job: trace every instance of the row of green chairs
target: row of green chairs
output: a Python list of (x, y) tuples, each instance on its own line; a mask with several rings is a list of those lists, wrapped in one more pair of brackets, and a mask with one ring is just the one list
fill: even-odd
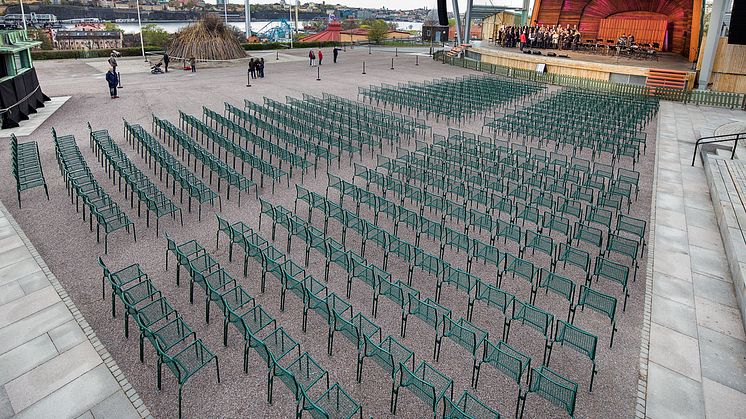
[[(203, 115), (204, 123), (218, 131), (219, 134), (226, 136), (230, 135), (230, 140), (236, 143), (236, 137), (244, 139), (244, 148), (248, 149), (250, 142), (252, 145), (252, 153), (256, 154), (260, 152), (259, 157), (265, 160), (265, 151), (269, 157), (268, 163), (273, 164), (273, 156), (279, 160), (279, 168), (283, 170), (283, 161), (290, 165), (289, 173), (288, 177), (293, 177), (293, 168), (298, 167), (301, 171), (301, 180), (303, 180), (306, 172), (309, 167), (313, 166), (316, 172), (316, 166), (307, 160), (305, 156), (298, 155), (272, 142), (254, 134), (249, 130), (214, 111), (203, 106)], [(201, 127), (201, 125), (195, 124), (191, 124), (192, 128)]]
[(545, 86), (535, 83), (517, 82), (513, 80), (484, 76), (469, 75), (461, 78), (426, 81), (421, 83), (415, 82), (401, 83), (397, 86), (384, 84), (380, 86), (358, 87), (358, 97), (362, 96), (364, 102), (367, 98), (371, 105), (374, 99), (377, 105), (381, 104), (399, 108), (400, 112), (405, 109), (410, 112), (414, 111), (418, 117), (420, 112), (424, 112), (426, 117), (433, 115), (437, 122), (441, 117), (449, 121), (460, 122), (497, 105), (508, 103), (525, 96), (533, 95), (543, 90)]
[[(217, 188), (219, 194), (221, 185), (221, 180), (225, 180), (227, 184), (227, 195), (230, 200), (230, 189), (233, 185), (238, 191), (238, 200), (240, 206), (241, 191), (247, 191), (253, 187), (258, 198), (258, 189), (255, 183), (244, 175), (243, 166), (240, 174), (235, 168), (235, 158), (232, 167), (195, 141), (183, 131), (165, 119), (160, 119), (153, 115), (152, 125), (154, 133), (164, 139), (178, 156), (180, 148), (182, 161), (187, 151), (187, 167), (190, 163), (190, 156), (194, 156), (194, 165), (193, 169), (196, 173), (198, 160), (202, 164), (201, 174), (204, 178), (204, 173), (206, 166), (210, 171), (209, 180), (211, 184), (213, 173), (217, 175)], [(184, 124), (184, 114), (180, 111), (180, 121)], [(221, 137), (221, 145), (225, 146), (227, 139)]]
[(105, 168), (108, 175), (116, 183), (115, 173), (119, 175), (119, 188), (121, 192), (122, 183), (125, 183), (124, 192), (127, 199), (127, 186), (130, 190), (130, 205), (134, 208), (134, 196), (138, 196), (138, 218), (141, 214), (141, 204), (145, 203), (146, 217), (146, 226), (149, 227), (150, 213), (152, 212), (156, 219), (156, 235), (159, 235), (159, 219), (170, 214), (175, 221), (177, 212), (183, 227), (183, 215), (181, 209), (172, 202), (126, 155), (110, 136), (107, 130), (100, 130), (94, 131), (88, 123), (91, 144), (101, 163)]
[[(221, 310), (224, 316), (223, 335), (223, 345), (228, 346), (228, 326), (232, 325), (244, 339), (243, 355), (244, 363), (244, 372), (248, 373), (248, 363), (249, 349), (253, 348), (264, 360), (268, 369), (268, 402), (272, 404), (275, 377), (287, 386), (293, 394), (296, 401), (296, 417), (300, 418), (304, 410), (310, 411), (312, 416), (328, 418), (333, 417), (353, 417), (356, 413), (361, 414), (361, 409), (338, 384), (330, 387), (328, 373), (307, 352), (301, 353), (298, 343), (280, 327), (261, 305), (257, 305), (253, 297), (224, 270), (202, 245), (193, 240), (178, 244), (167, 235), (168, 246), (166, 252), (167, 263), (169, 253), (173, 253), (177, 260), (177, 285), (180, 268), (184, 267), (190, 277), (190, 301), (192, 300), (193, 286), (196, 283), (205, 289), (206, 320), (209, 324), (209, 303), (214, 302)], [(326, 384), (320, 391), (321, 395), (317, 398), (310, 395), (311, 391), (316, 391), (318, 385)], [(243, 231), (250, 232), (246, 225), (240, 227)]]
[[(395, 383), (392, 388), (392, 413), (396, 412), (396, 403), (399, 388), (413, 386), (413, 393), (418, 394), (418, 389), (429, 388), (425, 377), (420, 375), (421, 380), (414, 380), (409, 376), (402, 378), (396, 385), (396, 374), (403, 371), (401, 361), (404, 354), (404, 363), (408, 359), (413, 359), (413, 353), (390, 336), (381, 342), (381, 328), (360, 313), (349, 319), (344, 316), (342, 312), (337, 309), (334, 313), (334, 320), (330, 328), (328, 347), (329, 354), (333, 354), (333, 341), (335, 332), (340, 332), (355, 345), (358, 352), (358, 365), (357, 380), (361, 380), (363, 365), (365, 358), (372, 358), (389, 370)], [(421, 300), (414, 298), (410, 293), (408, 313), (404, 314), (402, 326), (402, 336), (406, 335), (406, 321), (409, 313), (433, 325), (437, 330), (445, 313), (450, 314), (450, 310), (446, 309), (429, 299)], [(219, 232), (224, 232), (230, 237), (237, 234), (250, 235), (255, 233), (243, 225), (237, 226), (218, 218)], [(443, 395), (438, 394), (431, 396), (427, 393), (421, 396), (433, 404), (434, 413)], [(414, 369), (410, 370), (404, 365), (405, 370), (416, 376), (418, 370)], [(374, 335), (378, 336), (379, 343), (375, 342)], [(398, 348), (398, 352), (392, 354), (393, 348)], [(443, 336), (436, 336), (437, 343)], [(454, 332), (445, 336), (456, 336)], [(361, 274), (358, 267), (355, 274)], [(425, 375), (432, 373), (429, 369)], [(274, 215), (280, 211), (272, 211)], [(348, 284), (348, 299), (349, 297), (349, 282)], [(236, 239), (230, 239), (232, 243)], [(372, 285), (375, 289), (378, 285)]]
[(367, 116), (366, 114), (354, 116), (349, 114), (340, 114), (336, 113), (327, 107), (311, 101), (297, 99), (286, 95), (286, 104), (296, 111), (305, 116), (313, 115), (317, 115), (317, 125), (325, 127), (330, 131), (337, 133), (346, 131), (346, 136), (350, 138), (361, 138), (363, 143), (368, 145), (371, 149), (378, 148), (379, 152), (383, 150), (384, 142), (388, 143), (391, 150), (393, 150), (394, 144), (399, 144), (405, 137), (410, 138), (404, 133), (397, 132), (399, 127), (395, 124), (391, 125), (387, 131), (386, 126), (378, 124), (376, 120), (360, 121)]
[(306, 111), (272, 99), (264, 97), (264, 106), (270, 108), (273, 112), (278, 112), (285, 117), (289, 118), (288, 122), (292, 121), (290, 125), (318, 131), (332, 138), (341, 138), (345, 144), (349, 144), (352, 148), (357, 149), (362, 153), (363, 148), (368, 147), (372, 155), (374, 148), (375, 142), (372, 136), (363, 136), (353, 132), (340, 124), (327, 123), (322, 126), (317, 125), (316, 120), (319, 116), (315, 113)]
[(432, 133), (432, 127), (428, 125), (424, 119), (417, 118), (401, 113), (396, 113), (392, 111), (371, 106), (358, 101), (338, 96), (323, 92), (321, 98), (313, 97), (304, 93), (303, 98), (318, 103), (322, 103), (337, 113), (350, 113), (356, 115), (366, 115), (367, 118), (373, 117), (382, 120), (384, 124), (395, 125), (403, 125), (403, 128), (408, 131), (414, 129), (414, 136), (423, 136)]
[(271, 124), (256, 116), (226, 102), (224, 104), (224, 116), (232, 122), (258, 136), (260, 129), (263, 133), (263, 138), (277, 143), (288, 149), (292, 148), (295, 153), (301, 153), (307, 160), (310, 153), (314, 156), (314, 168), (318, 167), (318, 162), (319, 158), (323, 158), (326, 162), (327, 168), (335, 157), (339, 159), (338, 155), (334, 153), (327, 147), (322, 146), (320, 143), (307, 140), (274, 124)]
[[(274, 125), (284, 127), (285, 131), (302, 138), (308, 138), (311, 142), (319, 144), (325, 144), (328, 149), (334, 148), (338, 158), (338, 163), (341, 159), (342, 152), (347, 152), (351, 161), (355, 154), (362, 156), (362, 147), (354, 144), (351, 139), (336, 136), (329, 132), (318, 130), (314, 127), (313, 121), (302, 119), (282, 107), (275, 108), (258, 104), (245, 99), (244, 104), (245, 112), (261, 120), (266, 124)], [(244, 119), (249, 123), (254, 122), (249, 119)]]
[(49, 197), (48, 189), (39, 156), (38, 143), (34, 141), (19, 143), (15, 134), (11, 134), (11, 159), (12, 173), (16, 181), (16, 188), (19, 207), (21, 209), (21, 192), (27, 190), (43, 185), (48, 201)]
[(124, 131), (125, 137), (132, 146), (148, 164), (149, 168), (153, 168), (154, 173), (159, 173), (159, 180), (164, 181), (164, 170), (166, 174), (165, 179), (167, 188), (169, 183), (169, 176), (172, 180), (172, 195), (176, 195), (176, 186), (180, 185), (180, 202), (183, 202), (183, 195), (186, 190), (188, 197), (188, 210), (191, 212), (193, 198), (198, 202), (198, 218), (201, 222), (201, 214), (202, 204), (208, 202), (213, 206), (216, 199), (222, 209), (222, 201), (220, 196), (207, 185), (177, 158), (167, 151), (161, 143), (141, 126), (136, 124), (129, 124), (125, 119), (124, 124)]
[(115, 296), (121, 300), (125, 311), (125, 335), (128, 336), (128, 320), (131, 315), (137, 325), (140, 333), (140, 360), (143, 361), (144, 353), (143, 343), (146, 338), (155, 350), (158, 358), (157, 367), (157, 388), (161, 390), (161, 373), (162, 365), (166, 365), (178, 381), (178, 417), (182, 418), (182, 393), (183, 387), (191, 377), (212, 361), (215, 362), (218, 383), (220, 383), (220, 373), (218, 357), (197, 337), (195, 332), (178, 313), (137, 264), (113, 271), (99, 257), (98, 262), (103, 271), (102, 281), (106, 281), (110, 284), (112, 292), (112, 315), (115, 316)]
[[(410, 294), (408, 306), (403, 318), (402, 335), (406, 334), (406, 321), (409, 315), (413, 315), (433, 327), (436, 333), (434, 351), (434, 356), (438, 356), (443, 337), (448, 337), (458, 344), (470, 350), (474, 360), (474, 365), (472, 381), (475, 387), (478, 379), (478, 369), (483, 361), (480, 348), (486, 338), (486, 333), (464, 319), (455, 322), (450, 319), (450, 310), (429, 299), (420, 300), (419, 294)], [(504, 331), (504, 339), (508, 338), (510, 320), (516, 320), (535, 328), (541, 328), (537, 315), (542, 312), (546, 321), (543, 330), (546, 337), (545, 352), (545, 359), (549, 359), (551, 352), (551, 347), (549, 339), (554, 339), (562, 345), (567, 344), (582, 353), (587, 353), (593, 363), (592, 378), (595, 373), (595, 343), (597, 338), (569, 323), (560, 320), (561, 325), (554, 329), (554, 319), (552, 315), (538, 308), (527, 303), (523, 303), (511, 296), (510, 302), (503, 305), (507, 308), (511, 308), (513, 312), (506, 321), (508, 326)], [(479, 298), (489, 305), (499, 305), (500, 298), (496, 295), (500, 290), (480, 282)], [(578, 341), (580, 337), (592, 337), (593, 348), (585, 348), (585, 342)], [(592, 301), (583, 301), (581, 308), (588, 307), (595, 310), (600, 310)], [(495, 352), (491, 361), (499, 365), (497, 358), (501, 357), (505, 364), (505, 356), (500, 352)], [(524, 366), (529, 366), (525, 358), (520, 358)], [(366, 339), (366, 345), (373, 348), (370, 341)], [(379, 282), (382, 291), (384, 282)], [(392, 337), (387, 338), (390, 346)], [(520, 403), (520, 398), (516, 408), (516, 413)], [(571, 329), (575, 334), (566, 332)]]
[(83, 199), (83, 218), (85, 222), (85, 208), (89, 207), (89, 229), (93, 232), (93, 220), (96, 219), (97, 224), (96, 228), (97, 242), (100, 242), (100, 233), (103, 228), (104, 237), (105, 253), (108, 253), (108, 235), (124, 228), (128, 232), (132, 231), (133, 237), (136, 243), (136, 232), (135, 225), (121, 208), (97, 182), (81, 153), (74, 136), (70, 135), (58, 136), (53, 128), (52, 133), (55, 145), (56, 156), (61, 173), (64, 179), (72, 201), (75, 193), (76, 212), (78, 210), (79, 200)]

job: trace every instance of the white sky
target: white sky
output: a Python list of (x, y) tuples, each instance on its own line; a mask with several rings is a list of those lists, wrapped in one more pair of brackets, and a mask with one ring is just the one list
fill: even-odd
[[(384, 7), (391, 9), (400, 9), (405, 10), (426, 7), (433, 10), (437, 5), (436, 0), (327, 0), (326, 4), (334, 4), (338, 3), (346, 6), (355, 7), (377, 8)], [(523, 2), (520, 0), (474, 0), (474, 4), (489, 5), (502, 5), (514, 7), (521, 7)], [(278, 3), (280, 0), (249, 0), (251, 4), (265, 4)], [(466, 0), (459, 0), (459, 9), (462, 14), (465, 10)], [(229, 4), (243, 4), (245, 0), (229, 0)], [(452, 0), (446, 0), (448, 5), (449, 12), (452, 12)], [(206, 2), (215, 4), (217, 0), (206, 0)], [(319, 4), (323, 0), (313, 0)], [(295, 2), (295, 0), (286, 0), (286, 2)], [(301, 0), (302, 4), (309, 0)]]

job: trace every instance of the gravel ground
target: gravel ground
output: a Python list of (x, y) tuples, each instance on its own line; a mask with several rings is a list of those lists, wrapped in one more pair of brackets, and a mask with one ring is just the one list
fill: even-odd
[[(121, 117), (149, 128), (152, 112), (176, 123), (179, 109), (199, 116), (202, 104), (221, 112), (224, 100), (239, 106), (245, 97), (258, 102), (265, 95), (282, 101), (286, 95), (298, 97), (305, 93), (320, 95), (322, 91), (356, 99), (357, 86), (422, 80), (473, 73), (420, 57), (417, 67), (413, 55), (400, 51), (395, 70), (389, 70), (394, 52), (357, 50), (340, 53), (340, 64), (333, 65), (330, 58), (322, 68), (321, 81), (316, 81), (316, 71), (297, 59), (267, 60), (266, 77), (245, 88), (245, 67), (208, 68), (194, 74), (176, 70), (161, 76), (148, 75), (146, 64), (138, 59), (122, 59), (121, 67), (124, 86), (117, 101), (109, 99), (99, 60), (37, 62), (37, 68), (44, 92), (51, 96), (69, 95), (73, 97), (29, 138), (38, 141), (52, 200), (46, 201), (40, 188), (24, 194), (24, 209), (17, 208), (8, 159), (0, 161), (3, 184), (0, 195), (129, 379), (155, 417), (176, 416), (177, 385), (172, 375), (165, 371), (163, 391), (156, 391), (155, 353), (148, 347), (144, 364), (139, 362), (137, 338), (124, 339), (122, 317), (111, 318), (109, 301), (101, 301), (100, 274), (95, 258), (104, 252), (68, 199), (55, 159), (50, 130), (53, 126), (61, 134), (74, 134), (85, 157), (98, 179), (137, 223), (138, 241), (120, 231), (111, 236), (106, 263), (115, 268), (138, 262), (203, 341), (220, 357), (222, 383), (217, 385), (212, 365), (191, 378), (184, 391), (184, 415), (190, 417), (291, 417), (295, 404), (289, 391), (276, 380), (273, 405), (266, 403), (266, 370), (252, 350), (249, 375), (242, 372), (241, 337), (231, 331), (228, 348), (222, 346), (222, 323), (216, 314), (209, 325), (205, 324), (203, 302), (189, 303), (187, 285), (175, 286), (175, 269), (164, 270), (166, 239), (155, 236), (155, 227), (148, 228), (107, 178), (88, 145), (86, 124), (89, 120), (95, 129), (106, 128), (135, 163), (145, 170), (146, 164), (123, 139)], [(269, 279), (264, 295), (259, 290), (260, 265), (250, 261), (249, 277), (242, 277), (242, 256), (229, 263), (225, 238), (215, 249), (216, 220), (207, 206), (199, 223), (196, 211), (188, 213), (184, 202), (184, 228), (167, 218), (162, 219), (161, 231), (167, 231), (179, 242), (196, 238), (228, 270), (329, 373), (332, 382), (339, 382), (364, 408), (364, 416), (389, 417), (390, 378), (372, 362), (366, 362), (361, 385), (355, 382), (356, 353), (347, 340), (335, 339), (335, 354), (330, 358), (326, 352), (327, 328), (322, 318), (310, 313), (307, 333), (301, 331), (302, 303), (290, 293), (283, 313), (279, 309), (279, 284)], [(634, 414), (645, 275), (645, 254), (625, 312), (617, 311), (618, 328), (613, 349), (608, 349), (610, 330), (606, 319), (587, 311), (576, 315), (576, 324), (599, 336), (596, 377), (592, 394), (588, 392), (590, 361), (569, 348), (554, 347), (551, 367), (579, 384), (576, 417), (630, 417)], [(415, 351), (417, 364), (422, 359), (432, 363), (433, 329), (411, 316), (405, 340), (398, 337), (400, 315), (397, 307), (382, 297), (376, 322), (382, 327), (384, 336), (391, 334)], [(482, 369), (478, 390), (470, 390), (484, 402), (509, 417), (513, 411), (518, 386), (487, 365)], [(468, 353), (450, 341), (444, 340), (439, 362), (433, 365), (453, 379), (456, 399), (469, 385), (472, 361)], [(649, 220), (656, 123), (648, 126), (648, 153), (636, 168), (641, 172), (640, 194), (630, 215)], [(544, 338), (528, 327), (513, 323), (509, 342), (540, 361)], [(226, 201), (224, 192), (223, 216), (232, 222), (241, 220), (258, 229), (259, 201), (245, 198), (239, 208), (236, 200)], [(502, 315), (476, 303), (473, 321), (488, 331), (493, 342), (501, 337)], [(427, 407), (410, 392), (401, 391), (397, 415), (405, 417), (427, 417)], [(531, 394), (526, 405), (526, 417), (563, 417), (563, 410)], [(467, 299), (464, 293), (446, 285), (440, 302), (453, 310), (453, 318), (465, 317)], [(268, 187), (259, 196), (292, 210), (297, 179), (292, 179), (289, 189), (281, 185), (273, 195)], [(351, 300), (354, 310), (370, 316), (371, 290), (355, 281)], [(536, 304), (564, 319), (568, 307), (558, 296), (539, 294)], [(413, 284), (425, 296), (435, 297), (435, 278), (415, 271)], [(344, 297), (347, 274), (333, 266), (328, 288)], [(503, 287), (525, 301), (530, 297), (526, 282), (504, 278)], [(320, 255), (312, 251), (308, 273), (322, 280), (325, 266)], [(323, 194), (327, 178), (321, 170), (318, 177), (306, 177), (304, 187)], [(388, 270), (397, 278), (406, 278), (406, 263), (391, 256)], [(291, 258), (302, 265), (305, 244), (296, 238), (292, 243)], [(366, 259), (380, 265), (383, 251), (371, 243), (366, 248)], [(445, 259), (457, 266), (465, 266), (465, 255), (446, 249)], [(351, 181), (352, 166), (334, 167), (330, 171)], [(477, 264), (473, 272), (485, 279), (493, 278), (496, 272)], [(622, 292), (618, 286), (601, 283), (599, 289), (619, 298)], [(347, 247), (359, 249), (360, 237), (348, 230)], [(285, 250), (286, 232), (279, 226), (275, 246)], [(421, 245), (427, 252), (438, 253), (438, 244), (423, 238)], [(330, 220), (329, 235), (341, 239), (341, 226)], [(481, 119), (464, 124), (463, 129), (480, 132)], [(414, 243), (414, 232), (402, 226), (398, 234)], [(393, 223), (381, 216), (379, 225), (393, 232)], [(261, 236), (270, 239), (271, 225), (263, 222)], [(436, 133), (446, 134), (446, 126), (430, 121)], [(564, 273), (582, 284), (582, 277), (568, 268)], [(323, 218), (316, 211), (312, 224), (323, 228)], [(376, 166), (368, 153), (361, 164)], [(538, 264), (549, 266), (539, 255), (530, 258)], [(360, 213), (372, 220), (372, 212), (364, 207)], [(359, 74), (362, 60), (366, 60), (366, 75)], [(517, 248), (508, 244), (505, 249), (517, 255)], [(299, 203), (299, 212), (305, 215), (305, 206)], [(308, 51), (292, 52), (302, 58)]]

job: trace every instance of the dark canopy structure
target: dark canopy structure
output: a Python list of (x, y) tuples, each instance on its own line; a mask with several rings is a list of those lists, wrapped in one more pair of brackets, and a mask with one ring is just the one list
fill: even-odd
[(27, 120), (29, 114), (36, 113), (36, 109), (44, 106), (44, 102), (51, 100), (42, 92), (32, 61), (30, 51), (32, 47), (42, 43), (28, 39), (27, 32), (20, 30), (12, 30), (8, 31), (0, 31), (0, 113), (2, 117), (2, 129), (18, 127), (21, 120)]

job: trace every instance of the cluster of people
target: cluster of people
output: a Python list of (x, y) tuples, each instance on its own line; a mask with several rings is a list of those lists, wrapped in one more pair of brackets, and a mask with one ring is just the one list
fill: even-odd
[(323, 52), (319, 49), (317, 53), (312, 49), (309, 52), (309, 53), (310, 66), (321, 65), (322, 65), (323, 56)]
[(248, 68), (250, 76), (254, 79), (259, 78), (264, 78), (264, 69), (265, 67), (264, 58), (251, 58), (249, 62), (249, 68)]
[(623, 33), (617, 40), (617, 45), (623, 47), (627, 47), (631, 46), (635, 44), (635, 38), (633, 34), (625, 34)]
[(520, 27), (503, 25), (499, 28), (495, 42), (502, 47), (511, 48), (519, 47), (521, 51), (525, 48), (535, 48), (576, 50), (581, 41), (581, 34), (576, 25), (571, 28), (567, 24), (564, 28), (560, 25), (545, 26), (541, 25), (526, 26)]

